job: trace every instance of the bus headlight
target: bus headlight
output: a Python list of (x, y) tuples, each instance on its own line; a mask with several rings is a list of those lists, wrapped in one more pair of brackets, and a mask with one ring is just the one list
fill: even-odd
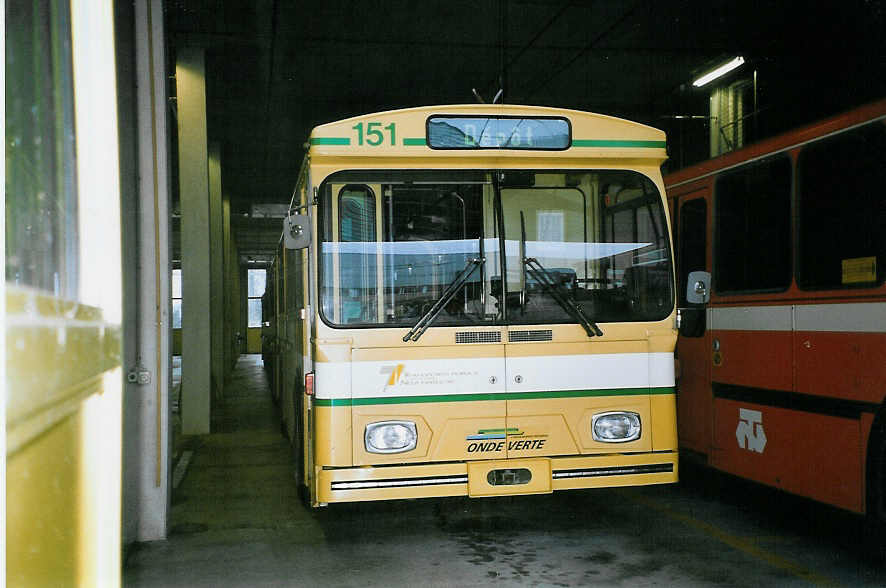
[(367, 424), (364, 439), (366, 452), (386, 454), (406, 452), (415, 449), (417, 442), (417, 433), (415, 423), (407, 421), (385, 421)]
[(592, 419), (592, 436), (595, 441), (613, 443), (626, 442), (638, 439), (641, 433), (641, 423), (639, 414), (632, 412), (608, 412), (594, 415)]

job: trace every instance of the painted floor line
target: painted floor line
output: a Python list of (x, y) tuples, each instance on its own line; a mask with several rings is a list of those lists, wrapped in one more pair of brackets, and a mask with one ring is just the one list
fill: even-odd
[(776, 555), (750, 542), (720, 529), (713, 525), (677, 511), (662, 503), (636, 493), (631, 493), (631, 499), (636, 502), (655, 510), (674, 520), (707, 534), (732, 547), (749, 555), (764, 561), (774, 567), (788, 572), (817, 586), (840, 586), (840, 582), (810, 570), (798, 563)]

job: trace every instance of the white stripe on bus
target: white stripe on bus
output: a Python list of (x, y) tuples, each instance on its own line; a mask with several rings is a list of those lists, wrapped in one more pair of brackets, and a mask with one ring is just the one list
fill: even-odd
[(755, 306), (753, 307), (729, 307), (725, 308), (717, 307), (712, 309), (712, 319), (709, 325), (712, 330), (780, 331), (792, 331), (792, 306)]
[(795, 313), (795, 330), (800, 331), (874, 332), (886, 332), (886, 303), (851, 303), (841, 304), (796, 305)]
[(848, 303), (766, 306), (718, 307), (710, 309), (709, 326), (712, 330), (779, 331), (882, 333), (886, 332), (886, 302), (869, 302), (865, 303)]
[(510, 358), (506, 363), (505, 358), (475, 358), (349, 362), (316, 362), (316, 397), (324, 399), (370, 398), (385, 396), (424, 396), (466, 394), (487, 394), (557, 390), (598, 390), (619, 388), (674, 387), (674, 364), (672, 352), (640, 353), (521, 357)]
[[(549, 390), (585, 390), (627, 388), (664, 387), (674, 386), (674, 362), (672, 353), (658, 352), (654, 353), (634, 353), (529, 357), (508, 359), (508, 392), (537, 392)], [(515, 382), (519, 375), (521, 382)]]

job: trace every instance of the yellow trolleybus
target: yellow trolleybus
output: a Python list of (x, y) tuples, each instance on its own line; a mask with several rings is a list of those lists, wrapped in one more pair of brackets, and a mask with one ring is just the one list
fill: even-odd
[(646, 126), (601, 115), (559, 109), (502, 105), (466, 105), (419, 108), (370, 114), (314, 128), (267, 287), (269, 369), (295, 451), (300, 489), (313, 507), (336, 502), (462, 495), (473, 497), (551, 492), (557, 490), (676, 482), (678, 476), (673, 353), (677, 333), (671, 240), (660, 167), (666, 156), (664, 132)]

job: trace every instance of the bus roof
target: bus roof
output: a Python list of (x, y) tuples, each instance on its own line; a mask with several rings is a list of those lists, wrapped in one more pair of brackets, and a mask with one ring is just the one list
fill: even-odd
[[(368, 114), (318, 126), (313, 129), (309, 144), (311, 157), (386, 157), (466, 157), (484, 159), (508, 157), (601, 158), (622, 158), (656, 160), (659, 164), (667, 158), (664, 132), (645, 125), (609, 116), (579, 111), (544, 107), (491, 104), (429, 106)], [(531, 141), (517, 139), (515, 148), (510, 142), (505, 146), (469, 145), (460, 133), (460, 145), (441, 145), (434, 136), (428, 137), (432, 117), (463, 123), (479, 118), (478, 126), (484, 127), (486, 119), (495, 119), (499, 125), (509, 125), (507, 133), (519, 133), (532, 124), (534, 120), (549, 122), (558, 119), (567, 121), (568, 126), (557, 122), (561, 128), (568, 128), (568, 134), (557, 138), (561, 143), (552, 147), (531, 146)], [(517, 122), (501, 122), (500, 119), (512, 119)], [(460, 131), (449, 124), (449, 130)]]
[(680, 169), (664, 177), (666, 188), (671, 189), (721, 172), (753, 160), (765, 158), (780, 152), (791, 150), (809, 142), (879, 119), (886, 117), (886, 98), (846, 112), (803, 126), (705, 161)]

